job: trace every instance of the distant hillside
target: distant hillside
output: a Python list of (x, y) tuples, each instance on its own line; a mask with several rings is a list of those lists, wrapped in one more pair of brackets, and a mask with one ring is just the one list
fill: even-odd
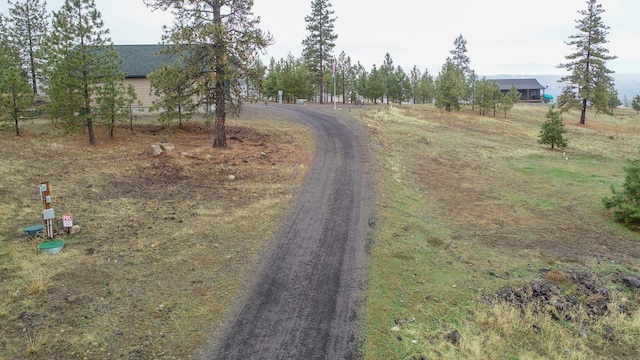
[[(625, 96), (630, 100), (636, 95), (640, 95), (640, 73), (635, 73), (633, 74), (613, 74), (615, 86), (619, 94), (620, 99), (623, 100)], [(493, 75), (491, 76), (487, 76), (487, 79), (510, 78), (520, 79), (525, 78), (535, 78), (543, 85), (548, 87), (546, 93), (553, 95), (555, 99), (561, 92), (561, 84), (557, 82), (561, 76), (555, 75)]]

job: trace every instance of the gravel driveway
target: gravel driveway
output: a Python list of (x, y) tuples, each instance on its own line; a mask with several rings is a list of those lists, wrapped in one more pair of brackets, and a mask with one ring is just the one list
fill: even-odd
[(368, 167), (368, 158), (364, 131), (356, 124), (340, 118), (340, 112), (326, 106), (292, 106), (269, 105), (269, 109), (280, 116), (298, 121), (310, 127), (314, 133), (316, 155), (291, 213), (275, 240), (274, 246), (263, 262), (261, 270), (232, 323), (228, 327), (211, 355), (206, 359), (355, 359), (358, 343), (358, 321), (366, 275), (366, 250), (373, 224), (373, 184)]

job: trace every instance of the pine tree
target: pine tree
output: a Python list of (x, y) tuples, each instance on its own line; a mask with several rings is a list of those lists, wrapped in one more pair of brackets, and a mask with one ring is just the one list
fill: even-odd
[(284, 100), (288, 102), (294, 102), (298, 99), (306, 99), (314, 94), (312, 83), (313, 78), (303, 60), (304, 59), (295, 58), (290, 52), (286, 59), (282, 59), (280, 62), (281, 73), (280, 71), (279, 87), (283, 92)]
[(332, 17), (334, 13), (328, 0), (313, 0), (311, 6), (312, 7), (311, 14), (305, 17), (306, 27), (308, 34), (301, 44), (304, 46), (303, 52), (303, 56), (309, 68), (316, 78), (315, 84), (319, 92), (319, 100), (321, 104), (324, 102), (325, 86), (325, 74), (331, 71), (333, 57), (332, 52), (335, 45), (335, 40), (339, 37), (334, 32), (334, 23), (337, 18)]
[(556, 146), (563, 148), (567, 147), (567, 141), (564, 137), (564, 135), (567, 131), (564, 125), (560, 112), (555, 110), (552, 105), (545, 116), (548, 120), (543, 123), (539, 136), (538, 143), (550, 145), (552, 149)]
[(398, 84), (396, 84), (397, 80), (395, 77), (395, 67), (393, 63), (393, 60), (389, 53), (386, 53), (385, 56), (384, 61), (380, 68), (380, 74), (382, 78), (384, 89), (383, 97), (387, 97), (385, 98), (388, 105), (391, 97), (392, 88)]
[(450, 59), (448, 59), (443, 66), (435, 83), (436, 83), (435, 105), (439, 108), (445, 108), (445, 110), (449, 112), (453, 109), (459, 110), (461, 105), (461, 90), (459, 74), (457, 67)]
[(264, 81), (267, 68), (262, 62), (261, 58), (256, 58), (253, 63), (249, 67), (249, 76), (245, 79), (246, 83), (247, 95), (251, 100), (251, 101), (259, 99), (262, 95), (264, 87)]
[(337, 58), (336, 73), (338, 89), (337, 92), (342, 95), (342, 101), (344, 105), (347, 100), (347, 94), (352, 91), (352, 81), (353, 81), (351, 72), (352, 70), (351, 59), (343, 50)]
[(179, 129), (183, 127), (183, 122), (187, 121), (197, 113), (197, 107), (194, 100), (196, 96), (197, 88), (195, 79), (185, 72), (181, 63), (176, 62), (171, 64), (166, 64), (155, 70), (148, 76), (151, 86), (151, 90), (155, 96), (150, 109), (152, 111), (163, 110), (157, 120), (168, 128), (177, 117)]
[(461, 33), (454, 41), (454, 49), (450, 51), (452, 61), (457, 69), (461, 72), (462, 76), (465, 76), (469, 74), (471, 70), (470, 67), (470, 59), (467, 53), (466, 46), (467, 42)]
[[(15, 48), (12, 47), (4, 36), (4, 31), (0, 35), (0, 122), (8, 124), (12, 122), (15, 130), (16, 136), (20, 136), (19, 121), (20, 117), (25, 109), (29, 106), (33, 104), (34, 97), (28, 81), (22, 70), (19, 55)], [(0, 30), (2, 30), (2, 21), (0, 21)]]
[(131, 134), (134, 134), (133, 121), (135, 117), (133, 109), (133, 106), (142, 107), (142, 102), (138, 100), (137, 94), (135, 89), (132, 84), (128, 84), (126, 88), (125, 103), (128, 108), (129, 124)]
[(40, 0), (26, 0), (22, 1), (7, 1), (12, 6), (9, 10), (9, 36), (14, 47), (19, 50), (22, 66), (28, 74), (31, 84), (33, 93), (38, 95), (38, 83), (42, 78), (42, 71), (44, 64), (44, 55), (41, 50), (49, 29), (49, 15), (46, 10), (47, 1), (40, 2)]
[(362, 64), (359, 61), (355, 66), (355, 83), (354, 88), (357, 96), (361, 96), (365, 99), (367, 97), (366, 88), (367, 90), (367, 85), (368, 73)]
[(503, 111), (506, 119), (508, 110), (509, 112), (519, 100), (521, 95), (517, 89), (515, 85), (512, 85), (510, 89), (507, 93), (503, 94), (501, 98), (499, 107), (501, 111)]
[(610, 89), (608, 93), (608, 100), (607, 104), (609, 108), (610, 113), (613, 114), (614, 110), (618, 107), (622, 105), (623, 105), (623, 103), (619, 98), (619, 97), (618, 93), (616, 89)]
[(95, 144), (95, 138), (93, 126), (96, 117), (95, 100), (99, 95), (102, 84), (119, 80), (110, 76), (122, 79), (124, 75), (118, 70), (119, 64), (118, 57), (109, 38), (105, 37), (108, 33), (101, 18), (101, 14), (96, 8), (94, 0), (66, 0), (61, 9), (53, 14), (52, 32), (45, 42), (45, 46), (48, 57), (46, 70), (47, 80), (47, 93), (51, 99), (50, 109), (53, 117), (63, 119), (71, 131), (82, 124), (87, 128), (90, 144)]
[(377, 99), (384, 97), (384, 81), (380, 73), (375, 64), (374, 64), (370, 73), (368, 74), (366, 92), (366, 97), (377, 103)]
[(470, 67), (470, 59), (468, 55), (466, 46), (467, 42), (461, 33), (454, 41), (454, 49), (450, 51), (451, 56), (451, 60), (455, 66), (458, 72), (459, 82), (460, 87), (461, 99), (466, 102), (471, 100), (473, 96), (473, 91), (472, 91), (475, 79), (472, 79), (473, 72)]
[(480, 114), (484, 116), (488, 110), (493, 109), (494, 117), (496, 114), (497, 108), (503, 97), (498, 84), (494, 81), (488, 80), (484, 77), (480, 80), (477, 80), (475, 87), (474, 106), (477, 106)]
[(412, 99), (414, 104), (416, 104), (418, 100), (418, 93), (421, 77), (421, 73), (417, 66), (414, 65), (410, 72), (410, 74), (409, 79), (410, 77)]
[(172, 0), (144, 0), (145, 4), (155, 10), (159, 9), (166, 10), (171, 9), (175, 19), (170, 26), (165, 27), (164, 41), (172, 44), (171, 53), (183, 56), (183, 70), (192, 80), (197, 82), (196, 105), (205, 105), (207, 118), (215, 117), (213, 147), (227, 147), (225, 125), (227, 113), (235, 114), (240, 111), (242, 103), (242, 80), (251, 76), (251, 66), (260, 53), (273, 41), (271, 35), (259, 29), (260, 18), (252, 15), (253, 0), (210, 0), (194, 1)]
[(640, 95), (636, 95), (633, 99), (631, 103), (632, 108), (637, 111), (637, 114), (640, 114)]
[[(567, 82), (573, 85), (577, 91), (577, 95), (581, 100), (581, 111), (580, 124), (585, 124), (587, 107), (589, 103), (602, 108), (602, 99), (606, 98), (602, 93), (613, 86), (613, 80), (610, 74), (614, 72), (606, 68), (606, 62), (617, 57), (608, 55), (609, 51), (604, 45), (608, 42), (607, 37), (609, 27), (604, 25), (601, 16), (604, 10), (597, 0), (587, 0), (587, 10), (578, 11), (584, 17), (576, 21), (576, 29), (580, 32), (569, 37), (570, 41), (565, 44), (575, 48), (574, 52), (564, 58), (569, 62), (557, 66), (565, 69), (571, 74), (560, 78), (560, 82)], [(573, 102), (569, 101), (563, 105), (573, 105)]]
[(617, 189), (612, 186), (611, 190), (613, 194), (612, 198), (607, 197), (603, 198), (603, 204), (608, 209), (614, 209), (614, 218), (618, 221), (623, 223), (627, 226), (632, 228), (637, 229), (640, 224), (640, 160), (637, 159), (633, 160), (628, 160), (627, 164), (624, 168), (626, 175), (622, 190)]
[(433, 77), (426, 68), (424, 72), (421, 76), (419, 86), (419, 97), (420, 101), (424, 104), (428, 103), (432, 103), (435, 96), (435, 83)]
[(123, 120), (128, 117), (129, 108), (127, 105), (127, 91), (123, 82), (125, 75), (120, 69), (122, 62), (119, 55), (112, 46), (105, 48), (104, 58), (105, 64), (104, 72), (100, 74), (102, 81), (98, 89), (95, 100), (98, 107), (98, 114), (105, 122), (110, 138), (113, 138), (116, 125), (116, 121)]
[(580, 105), (580, 100), (576, 97), (575, 86), (571, 84), (566, 84), (562, 89), (557, 101), (558, 108), (559, 108), (561, 113), (565, 112)]
[(411, 98), (412, 90), (410, 79), (402, 68), (403, 67), (398, 66), (394, 73), (394, 78), (395, 80), (391, 87), (392, 98), (398, 101), (400, 105), (405, 101)]

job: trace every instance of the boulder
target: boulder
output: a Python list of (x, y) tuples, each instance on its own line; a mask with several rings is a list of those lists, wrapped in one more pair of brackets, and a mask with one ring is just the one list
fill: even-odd
[(69, 230), (70, 235), (74, 235), (80, 232), (80, 227), (77, 225), (73, 225), (75, 226), (72, 226)]
[(161, 147), (162, 150), (167, 151), (174, 151), (175, 149), (175, 145), (167, 142), (168, 143), (161, 143), (157, 144)]
[(623, 281), (628, 287), (633, 288), (640, 288), (640, 279), (637, 278), (633, 276), (625, 276), (623, 279)]
[(159, 156), (161, 155), (163, 151), (160, 145), (158, 144), (153, 144), (152, 146), (151, 144), (153, 155), (155, 156)]

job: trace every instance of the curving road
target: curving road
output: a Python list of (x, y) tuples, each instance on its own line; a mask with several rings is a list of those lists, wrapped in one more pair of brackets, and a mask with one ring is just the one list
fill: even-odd
[(307, 125), (313, 130), (316, 155), (292, 212), (278, 235), (274, 249), (265, 260), (258, 279), (248, 295), (246, 301), (208, 359), (353, 359), (357, 357), (357, 320), (366, 274), (366, 251), (370, 230), (370, 218), (372, 214), (373, 188), (367, 173), (367, 160), (364, 137), (358, 126), (340, 118), (338, 112), (328, 107), (312, 106), (285, 106), (270, 105), (269, 110)]

